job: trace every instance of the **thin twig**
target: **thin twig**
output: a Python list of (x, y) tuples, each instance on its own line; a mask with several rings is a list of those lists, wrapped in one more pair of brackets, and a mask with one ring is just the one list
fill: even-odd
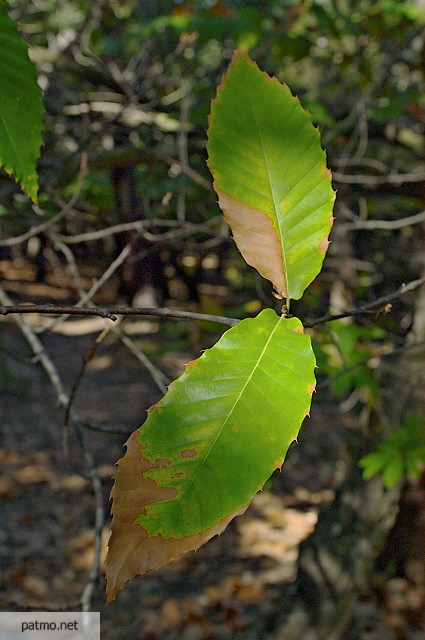
[(81, 280), (76, 261), (74, 256), (71, 250), (58, 236), (54, 231), (49, 231), (49, 236), (53, 242), (55, 248), (62, 252), (67, 262), (73, 279), (75, 284), (75, 288), (79, 296), (83, 297), (85, 293), (84, 289), (82, 287)]
[(88, 364), (93, 358), (95, 356), (97, 349), (109, 332), (110, 327), (106, 325), (96, 338), (93, 344), (87, 352), (83, 356), (81, 366), (72, 386), (65, 412), (63, 434), (63, 445), (64, 455), (66, 459), (69, 459), (69, 430), (71, 415), (72, 405), (78, 389), (84, 376), (85, 371)]
[(359, 159), (363, 157), (367, 148), (368, 140), (368, 124), (366, 112), (366, 103), (365, 94), (363, 90), (361, 98), (357, 103), (358, 118), (357, 125), (359, 133), (359, 141), (358, 148), (354, 156), (355, 159)]
[(362, 157), (360, 158), (352, 157), (345, 159), (334, 159), (333, 162), (334, 165), (339, 167), (354, 166), (368, 167), (373, 169), (383, 174), (388, 174), (388, 169), (384, 163), (380, 161), (375, 158)]
[(87, 153), (83, 152), (81, 156), (81, 160), (77, 187), (72, 197), (55, 216), (49, 220), (33, 228), (21, 235), (3, 240), (0, 240), (0, 246), (6, 247), (15, 246), (43, 232), (68, 214), (72, 209), (78, 200), (83, 184), (83, 182), (88, 170), (87, 157)]
[[(101, 481), (91, 452), (87, 445), (84, 432), (77, 426), (77, 434), (82, 447), (90, 478), (92, 482), (95, 498), (96, 511), (95, 522), (95, 555), (91, 571), (81, 597), (80, 603), (83, 610), (90, 610), (93, 590), (95, 582), (94, 573), (98, 574), (101, 540), (101, 532), (104, 520), (103, 499)], [(69, 405), (69, 398), (65, 390), (56, 367), (46, 351), (39, 338), (21, 315), (15, 313), (13, 317), (14, 323), (18, 326), (46, 372), (56, 393), (59, 405), (65, 408)], [(12, 306), (10, 298), (0, 286), (0, 302), (8, 306)], [(70, 414), (78, 426), (80, 419), (71, 407)]]
[(420, 223), (425, 221), (425, 211), (396, 220), (361, 220), (361, 219), (348, 223), (338, 225), (338, 230), (376, 229), (393, 230)]
[[(19, 328), (30, 346), (37, 359), (42, 365), (48, 376), (57, 396), (58, 402), (61, 407), (66, 407), (68, 402), (68, 398), (57, 370), (54, 364), (48, 355), (37, 335), (21, 315), (17, 314), (13, 316), (13, 320)], [(11, 300), (5, 291), (0, 286), (0, 302), (5, 306), (13, 307)]]
[(160, 369), (157, 368), (146, 355), (146, 354), (136, 347), (131, 339), (124, 335), (120, 329), (120, 328), (113, 325), (111, 328), (113, 332), (117, 335), (120, 340), (130, 351), (146, 368), (152, 377), (158, 388), (162, 394), (165, 394), (167, 390), (167, 384), (169, 381)]
[(356, 175), (344, 174), (339, 172), (333, 171), (332, 176), (336, 182), (348, 184), (358, 184), (370, 186), (375, 186), (389, 184), (400, 185), (413, 182), (422, 182), (425, 178), (425, 172), (397, 173), (391, 173), (383, 176), (361, 175)]
[[(178, 131), (177, 138), (178, 153), (181, 169), (187, 173), (187, 169), (189, 168), (188, 149), (188, 129), (187, 124), (189, 117), (189, 112), (191, 104), (190, 82), (184, 82), (185, 91), (181, 102), (180, 117), (180, 130)], [(177, 219), (181, 222), (185, 222), (186, 212), (186, 188), (184, 184), (178, 188), (177, 203)]]
[[(72, 309), (80, 308), (92, 299), (92, 298), (97, 292), (115, 272), (131, 252), (132, 248), (131, 243), (128, 243), (123, 249), (116, 259), (114, 260), (98, 280), (94, 282), (94, 283), (90, 289), (77, 303)], [(57, 324), (66, 320), (73, 312), (61, 312), (64, 314), (55, 319), (51, 324), (43, 328), (40, 332), (50, 330)], [(108, 317), (112, 320), (117, 320), (112, 314), (108, 315), (108, 311), (103, 317)], [(87, 315), (82, 313), (81, 315)]]
[(86, 464), (93, 487), (95, 500), (95, 522), (94, 555), (91, 569), (80, 599), (82, 611), (90, 611), (94, 588), (99, 578), (100, 560), (101, 547), (103, 526), (105, 521), (105, 512), (103, 504), (103, 493), (101, 480), (97, 470), (96, 464), (92, 453), (87, 443), (87, 436), (77, 422), (76, 427), (76, 431), (84, 456)]
[[(200, 232), (212, 234), (210, 227), (217, 222), (222, 220), (221, 216), (216, 216), (202, 224), (185, 222), (183, 227), (181, 222), (174, 220), (164, 220), (158, 219), (142, 220), (114, 225), (104, 229), (68, 236), (58, 234), (58, 238), (67, 244), (75, 244), (97, 240), (126, 231), (134, 230), (140, 232), (144, 237), (146, 229), (160, 227), (169, 227), (176, 229), (176, 233), (195, 233)], [(167, 235), (165, 234), (149, 234), (148, 240), (159, 242), (168, 239)]]
[(350, 311), (335, 315), (326, 315), (311, 321), (306, 321), (303, 326), (310, 328), (323, 323), (348, 317), (370, 313), (373, 309), (375, 314), (380, 310), (375, 307), (382, 307), (399, 298), (405, 294), (416, 289), (420, 286), (425, 283), (425, 277), (412, 281), (408, 284), (404, 284), (395, 292), (386, 296), (381, 297), (370, 303), (368, 303)]
[(240, 320), (235, 318), (174, 309), (162, 308), (139, 308), (117, 307), (105, 308), (93, 307), (66, 306), (49, 304), (35, 305), (31, 304), (15, 305), (0, 305), (0, 315), (34, 313), (69, 316), (73, 315), (78, 316), (86, 316), (91, 315), (98, 316), (112, 320), (116, 320), (118, 315), (129, 316), (154, 316), (167, 318), (186, 319), (192, 319), (202, 321), (214, 322), (227, 325), (231, 327), (236, 326)]
[(130, 426), (126, 428), (122, 427), (113, 426), (105, 424), (101, 424), (90, 421), (83, 419), (85, 420), (80, 420), (79, 424), (83, 427), (95, 431), (99, 431), (106, 434), (119, 435), (128, 435), (134, 431), (134, 426)]
[(166, 155), (158, 155), (158, 159), (163, 161), (170, 165), (177, 165), (182, 173), (186, 175), (194, 181), (205, 189), (211, 192), (214, 192), (211, 182), (207, 180), (200, 174), (189, 166), (185, 166), (180, 164), (176, 159), (170, 156)]

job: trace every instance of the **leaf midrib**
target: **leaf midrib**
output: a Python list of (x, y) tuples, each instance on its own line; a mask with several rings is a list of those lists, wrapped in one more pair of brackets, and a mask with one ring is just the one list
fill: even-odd
[[(277, 320), (267, 339), (261, 352), (250, 374), (234, 402), (232, 407), (217, 434), (213, 440), (208, 450), (192, 479), (180, 496), (173, 499), (172, 498), (173, 504), (168, 512), (168, 517), (173, 513), (180, 503), (182, 499), (186, 496), (191, 487), (194, 483), (199, 475), (216, 443), (219, 439), (237, 405), (241, 400), (245, 390), (252, 378), (260, 363), (263, 358), (275, 332), (283, 319), (283, 316), (279, 316)], [(149, 520), (149, 516), (143, 521)], [(146, 506), (148, 510), (150, 505)]]
[(286, 302), (289, 310), (290, 290), (288, 276), (288, 270), (286, 252), (283, 237), (282, 228), (278, 214), (278, 200), (275, 193), (267, 154), (259, 121), (255, 110), (255, 106), (251, 99), (251, 96), (247, 88), (245, 88), (246, 94), (254, 117), (261, 146), (263, 153), (269, 183), (272, 197), (276, 222), (278, 227), (277, 231), (279, 235), (282, 254), (283, 265), (283, 275), (286, 288)]

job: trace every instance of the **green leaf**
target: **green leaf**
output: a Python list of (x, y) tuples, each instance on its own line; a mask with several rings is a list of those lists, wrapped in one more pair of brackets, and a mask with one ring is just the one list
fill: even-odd
[(385, 488), (390, 489), (392, 488), (402, 479), (405, 472), (403, 461), (400, 457), (394, 457), (389, 463), (383, 470), (382, 475), (382, 480)]
[(319, 131), (314, 128), (308, 115), (286, 85), (262, 72), (245, 54), (237, 52), (234, 57), (213, 101), (208, 134), (209, 165), (220, 204), (238, 247), (246, 261), (272, 282), (277, 291), (285, 298), (299, 299), (307, 287), (320, 271), (328, 245), (328, 237), (333, 220), (332, 211), (335, 195), (331, 186), (331, 175), (326, 166), (326, 156), (320, 145)]
[(139, 436), (143, 457), (152, 464), (143, 477), (154, 480), (156, 487), (166, 487), (172, 498), (149, 505), (136, 521), (152, 536), (160, 535), (164, 538), (181, 538), (204, 531), (249, 502), (275, 469), (281, 467), (289, 445), (297, 436), (301, 424), (309, 410), (314, 383), (315, 360), (309, 337), (305, 335), (299, 319), (279, 317), (269, 308), (252, 319), (246, 319), (225, 333), (214, 347), (208, 350), (197, 360), (189, 364), (181, 377), (172, 384), (168, 392), (151, 410)]
[(365, 456), (359, 461), (359, 465), (363, 470), (363, 477), (366, 481), (378, 473), (381, 472), (385, 465), (386, 459), (381, 453), (377, 452), (373, 452)]
[(41, 91), (37, 83), (35, 68), (28, 58), (27, 46), (18, 35), (16, 25), (8, 16), (5, 3), (0, 1), (0, 76), (1, 80), (0, 99), (0, 164), (8, 174), (12, 174), (34, 202), (37, 200), (38, 180), (36, 169), (36, 163), (39, 156), (42, 139), (41, 135), (43, 107), (41, 99)]

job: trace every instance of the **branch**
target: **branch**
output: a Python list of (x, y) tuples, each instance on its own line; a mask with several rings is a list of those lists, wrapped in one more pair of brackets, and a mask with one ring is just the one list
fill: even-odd
[(82, 381), (88, 363), (93, 359), (96, 354), (98, 347), (107, 335), (110, 329), (109, 326), (105, 326), (101, 332), (96, 338), (93, 345), (90, 348), (83, 356), (80, 369), (75, 379), (70, 392), (69, 395), (65, 413), (63, 435), (63, 446), (65, 458), (69, 460), (69, 438), (70, 424), (72, 412), (72, 405), (79, 387)]
[(303, 326), (310, 328), (323, 323), (348, 317), (370, 313), (376, 313), (380, 311), (375, 307), (382, 307), (399, 298), (405, 294), (416, 289), (425, 283), (425, 277), (407, 283), (403, 284), (396, 292), (380, 298), (370, 303), (368, 303), (350, 311), (335, 315), (329, 315), (323, 316), (314, 320), (305, 322)]
[(94, 587), (99, 578), (101, 546), (102, 531), (105, 520), (105, 510), (103, 504), (103, 490), (101, 481), (92, 452), (87, 443), (86, 433), (77, 422), (76, 427), (76, 431), (84, 456), (85, 461), (92, 484), (94, 493), (95, 503), (95, 525), (94, 548), (94, 555), (91, 569), (80, 599), (81, 607), (83, 611), (90, 611), (92, 607), (92, 603)]
[(235, 318), (174, 309), (162, 308), (137, 308), (119, 307), (103, 308), (93, 307), (95, 308), (72, 306), (64, 306), (48, 304), (33, 305), (31, 304), (25, 304), (21, 305), (0, 305), (0, 315), (35, 313), (57, 315), (67, 315), (86, 316), (91, 315), (98, 316), (115, 321), (118, 315), (129, 316), (152, 316), (181, 319), (189, 319), (203, 321), (214, 322), (227, 325), (231, 327), (236, 326), (240, 320)]
[(82, 152), (80, 167), (78, 178), (78, 185), (72, 197), (55, 216), (49, 220), (33, 228), (21, 235), (3, 240), (0, 240), (0, 246), (6, 247), (15, 246), (43, 232), (68, 214), (72, 210), (78, 199), (80, 194), (84, 179), (88, 171), (87, 156), (87, 152)]
[(111, 326), (112, 330), (119, 339), (140, 362), (146, 367), (158, 388), (163, 395), (165, 395), (167, 388), (167, 384), (169, 381), (160, 369), (155, 366), (146, 355), (146, 354), (135, 346), (132, 340), (123, 334), (119, 327)]
[(333, 171), (332, 174), (333, 178), (336, 182), (348, 184), (358, 184), (362, 185), (375, 186), (389, 184), (400, 185), (411, 182), (422, 182), (425, 178), (425, 172), (397, 173), (392, 173), (383, 176), (363, 175), (351, 175)]
[(105, 229), (68, 236), (58, 234), (58, 238), (66, 244), (74, 244), (96, 240), (126, 231), (136, 230), (149, 240), (158, 242), (169, 239), (169, 231), (162, 234), (149, 234), (145, 230), (151, 227), (156, 227), (160, 226), (167, 227), (171, 227), (174, 229), (173, 234), (186, 234), (200, 232), (211, 234), (212, 232), (210, 228), (214, 223), (222, 219), (221, 216), (217, 216), (204, 223), (198, 224), (186, 222), (182, 225), (180, 221), (158, 219), (142, 220), (114, 225)]
[(380, 229), (391, 230), (398, 229), (415, 224), (417, 224), (425, 221), (425, 211), (396, 220), (357, 220), (353, 222), (342, 224), (338, 226), (338, 230), (365, 229)]
[[(95, 281), (89, 291), (84, 294), (72, 309), (81, 308), (91, 300), (96, 293), (114, 273), (124, 261), (131, 252), (131, 243), (128, 243), (117, 257), (109, 266), (99, 279)], [(67, 319), (68, 315), (64, 314), (57, 318), (48, 326), (43, 328), (40, 332), (50, 330), (58, 323)], [(115, 320), (115, 317), (110, 318)]]
[[(79, 426), (79, 416), (70, 408), (70, 415), (77, 424), (76, 430), (83, 452), (89, 475), (92, 482), (95, 499), (95, 553), (91, 570), (81, 596), (80, 603), (83, 611), (90, 611), (94, 586), (98, 576), (101, 541), (101, 535), (104, 519), (103, 497), (102, 486), (92, 453), (87, 444), (85, 433)], [(70, 404), (70, 399), (65, 390), (61, 379), (56, 367), (35, 332), (19, 314), (13, 318), (15, 323), (20, 329), (48, 376), (58, 398), (58, 404), (66, 409)], [(9, 306), (11, 301), (6, 292), (0, 286), (0, 302)]]

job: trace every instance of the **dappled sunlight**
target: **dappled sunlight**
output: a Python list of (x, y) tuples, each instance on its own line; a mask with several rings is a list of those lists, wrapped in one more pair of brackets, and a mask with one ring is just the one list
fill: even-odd
[(295, 578), (297, 569), (298, 547), (302, 540), (313, 532), (317, 519), (317, 509), (311, 509), (303, 511), (285, 507), (282, 498), (266, 491), (256, 495), (252, 503), (252, 507), (243, 518), (238, 521), (239, 542), (238, 549), (240, 555), (268, 558), (274, 561), (271, 565), (259, 571), (257, 577), (258, 581), (264, 583), (273, 583), (283, 581), (289, 581)]

